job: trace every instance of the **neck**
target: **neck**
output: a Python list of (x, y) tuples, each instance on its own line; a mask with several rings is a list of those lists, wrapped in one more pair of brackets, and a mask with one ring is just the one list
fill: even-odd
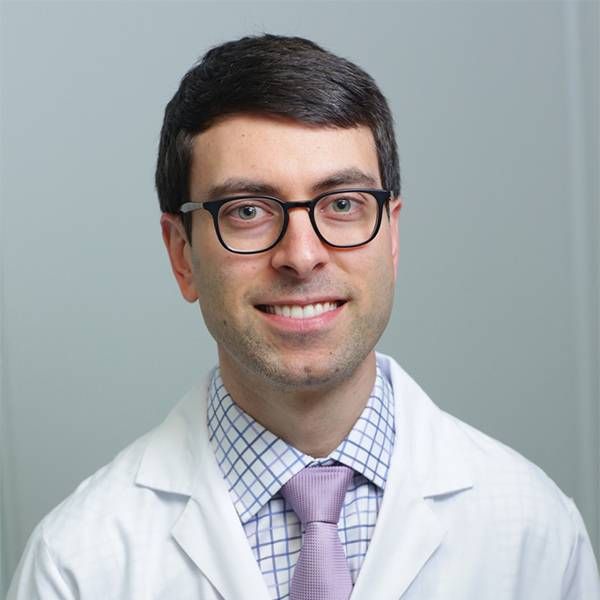
[(304, 389), (298, 388), (283, 389), (252, 373), (240, 371), (229, 357), (219, 351), (221, 377), (226, 388), (237, 405), (268, 430), (302, 452), (314, 458), (322, 458), (331, 453), (348, 434), (366, 405), (375, 382), (376, 370), (375, 352), (371, 352), (350, 377), (330, 387)]

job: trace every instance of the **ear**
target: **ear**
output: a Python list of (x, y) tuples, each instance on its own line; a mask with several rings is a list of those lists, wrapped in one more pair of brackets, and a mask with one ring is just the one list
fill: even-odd
[(396, 278), (399, 255), (399, 222), (400, 212), (403, 205), (402, 197), (398, 196), (390, 201), (390, 226), (391, 242), (394, 272), (394, 281)]
[(198, 294), (194, 284), (191, 254), (191, 247), (187, 239), (183, 226), (179, 217), (175, 215), (167, 213), (163, 213), (160, 220), (163, 240), (165, 244), (169, 257), (173, 273), (183, 296), (189, 302), (195, 302), (198, 298)]

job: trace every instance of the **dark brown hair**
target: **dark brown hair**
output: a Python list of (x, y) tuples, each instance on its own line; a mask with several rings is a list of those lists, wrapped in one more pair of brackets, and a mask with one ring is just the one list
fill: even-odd
[[(308, 39), (264, 34), (225, 43), (211, 49), (184, 76), (177, 91), (166, 107), (161, 133), (155, 179), (161, 211), (178, 214), (180, 205), (189, 200), (189, 178), (194, 136), (207, 129), (220, 117), (238, 113), (261, 113), (286, 117), (308, 124), (346, 128), (358, 125), (369, 126), (375, 139), (382, 185), (396, 197), (400, 192), (399, 164), (391, 114), (386, 100), (370, 75), (353, 63), (329, 52)], [(191, 243), (191, 215), (185, 214), (182, 221)]]

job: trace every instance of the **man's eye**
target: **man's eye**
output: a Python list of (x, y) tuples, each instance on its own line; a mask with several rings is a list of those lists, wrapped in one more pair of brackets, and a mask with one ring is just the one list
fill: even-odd
[(335, 199), (331, 206), (334, 211), (340, 213), (346, 213), (352, 211), (352, 199), (343, 197), (341, 198)]
[(267, 206), (260, 205), (257, 203), (239, 203), (228, 206), (224, 209), (221, 216), (225, 218), (248, 222), (265, 218), (269, 216), (270, 212)]
[(254, 205), (245, 205), (235, 208), (235, 215), (236, 216), (243, 220), (251, 220), (259, 216), (260, 212), (260, 208)]
[(324, 199), (321, 210), (324, 214), (328, 214), (333, 217), (336, 216), (352, 215), (356, 216), (365, 209), (365, 200), (358, 196), (341, 195)]

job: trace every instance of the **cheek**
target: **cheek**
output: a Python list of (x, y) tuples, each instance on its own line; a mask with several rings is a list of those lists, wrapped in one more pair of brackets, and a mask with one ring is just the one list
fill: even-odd
[(219, 311), (220, 313), (236, 311), (248, 303), (246, 299), (253, 284), (257, 279), (261, 267), (245, 257), (228, 253), (224, 256), (212, 257), (212, 260), (197, 258), (194, 267), (196, 286), (199, 291), (200, 305), (203, 311)]
[(393, 274), (393, 260), (391, 246), (389, 236), (382, 236), (366, 246), (354, 249), (343, 256), (344, 270), (352, 276), (356, 276), (359, 286), (361, 279), (367, 282), (378, 281), (383, 284)]
[(358, 250), (353, 257), (350, 252), (345, 261), (345, 269), (349, 276), (355, 290), (360, 295), (358, 299), (374, 308), (378, 306), (388, 306), (393, 296), (395, 287), (394, 268), (389, 237), (381, 239), (379, 244), (371, 248), (367, 246)]
[(204, 322), (208, 330), (215, 339), (219, 340), (230, 327), (232, 319), (231, 314), (236, 312), (232, 307), (231, 290), (228, 286), (229, 280), (226, 275), (225, 271), (212, 269), (205, 266), (195, 271), (197, 287), (200, 291), (199, 296), (199, 304)]

